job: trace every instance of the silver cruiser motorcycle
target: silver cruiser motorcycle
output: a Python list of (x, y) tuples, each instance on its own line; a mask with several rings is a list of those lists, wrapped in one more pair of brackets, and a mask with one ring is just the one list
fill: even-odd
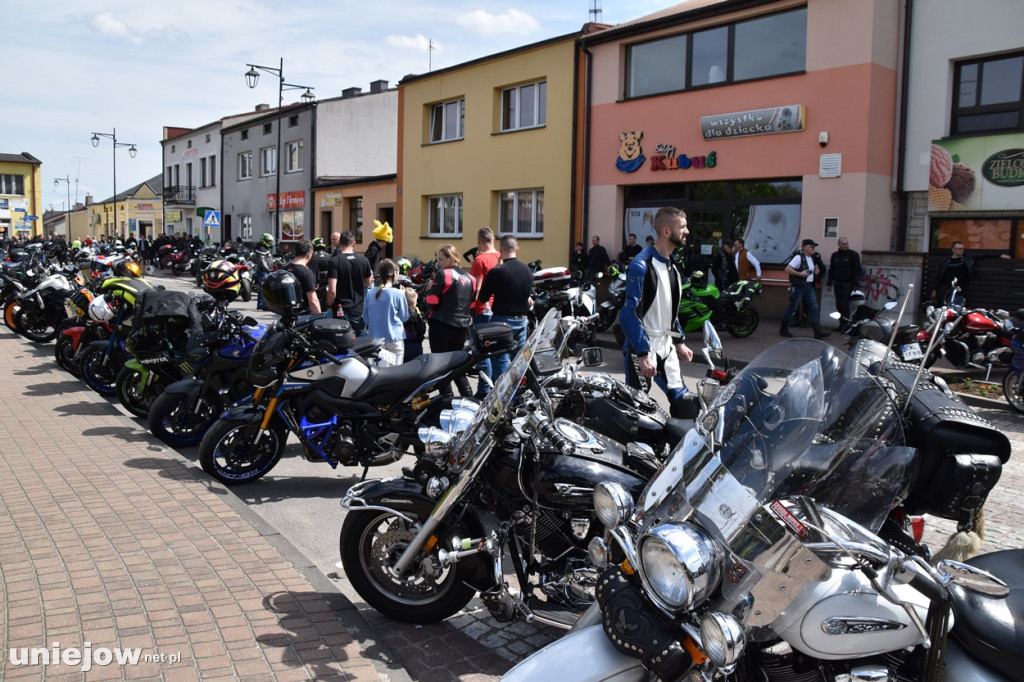
[[(608, 531), (590, 544), (591, 561), (604, 568), (598, 581), (596, 602), (570, 633), (512, 668), (504, 680), (1018, 681), (1024, 673), (1024, 549), (983, 555), (966, 564), (947, 560), (929, 564), (924, 557), (897, 548), (877, 535), (888, 514), (923, 485), (943, 488), (963, 508), (982, 502), (993, 482), (991, 455), (958, 455), (932, 473), (920, 461), (939, 454), (918, 451), (915, 441), (928, 418), (917, 414), (913, 397), (883, 362), (855, 347), (853, 357), (810, 339), (777, 344), (757, 358), (726, 386), (638, 497), (613, 482), (599, 483), (594, 498), (597, 514)], [(965, 486), (943, 476), (943, 466), (968, 472)], [(970, 427), (967, 442), (986, 449), (984, 432)]]

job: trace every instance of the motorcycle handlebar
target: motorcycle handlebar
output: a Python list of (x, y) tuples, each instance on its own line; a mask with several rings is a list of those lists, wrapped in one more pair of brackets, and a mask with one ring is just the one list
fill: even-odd
[(575, 448), (572, 442), (568, 439), (561, 435), (551, 422), (545, 417), (534, 411), (530, 417), (531, 425), (535, 428), (536, 432), (550, 442), (564, 455), (568, 455), (573, 452)]

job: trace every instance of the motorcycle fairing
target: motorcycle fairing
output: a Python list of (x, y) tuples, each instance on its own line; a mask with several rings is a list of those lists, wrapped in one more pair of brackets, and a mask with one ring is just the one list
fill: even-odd
[(638, 682), (647, 679), (647, 672), (639, 659), (621, 653), (613, 646), (600, 625), (595, 625), (567, 635), (555, 641), (519, 663), (502, 677), (502, 682), (534, 682), (545, 679), (552, 679), (561, 682)]

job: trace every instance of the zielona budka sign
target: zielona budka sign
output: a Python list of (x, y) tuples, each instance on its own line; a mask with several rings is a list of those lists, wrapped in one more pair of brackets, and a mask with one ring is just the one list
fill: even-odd
[(999, 186), (1014, 187), (1024, 185), (1024, 149), (1007, 149), (996, 153), (986, 159), (982, 164), (981, 171), (984, 178), (990, 182)]

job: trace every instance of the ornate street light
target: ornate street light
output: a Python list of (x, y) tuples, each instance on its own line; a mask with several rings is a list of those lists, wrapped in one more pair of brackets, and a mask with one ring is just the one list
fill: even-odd
[(259, 70), (275, 75), (278, 79), (279, 89), (279, 98), (277, 122), (277, 146), (275, 160), (275, 174), (276, 178), (274, 227), (275, 237), (280, 229), (280, 179), (281, 175), (280, 166), (280, 160), (282, 155), (281, 144), (281, 129), (283, 98), (283, 91), (288, 90), (305, 90), (300, 99), (307, 104), (316, 100), (311, 86), (298, 85), (286, 83), (283, 74), (283, 58), (281, 58), (279, 67), (275, 68), (252, 64), (245, 64), (250, 68), (245, 74), (247, 86), (251, 89), (255, 88), (258, 83), (260, 75)]
[(116, 175), (116, 152), (118, 147), (128, 147), (128, 153), (131, 158), (135, 158), (137, 154), (137, 150), (135, 144), (118, 142), (116, 136), (116, 127), (111, 134), (94, 132), (91, 139), (92, 145), (98, 148), (101, 136), (112, 140), (113, 147), (113, 220), (115, 237), (117, 236), (118, 226), (117, 222)]

